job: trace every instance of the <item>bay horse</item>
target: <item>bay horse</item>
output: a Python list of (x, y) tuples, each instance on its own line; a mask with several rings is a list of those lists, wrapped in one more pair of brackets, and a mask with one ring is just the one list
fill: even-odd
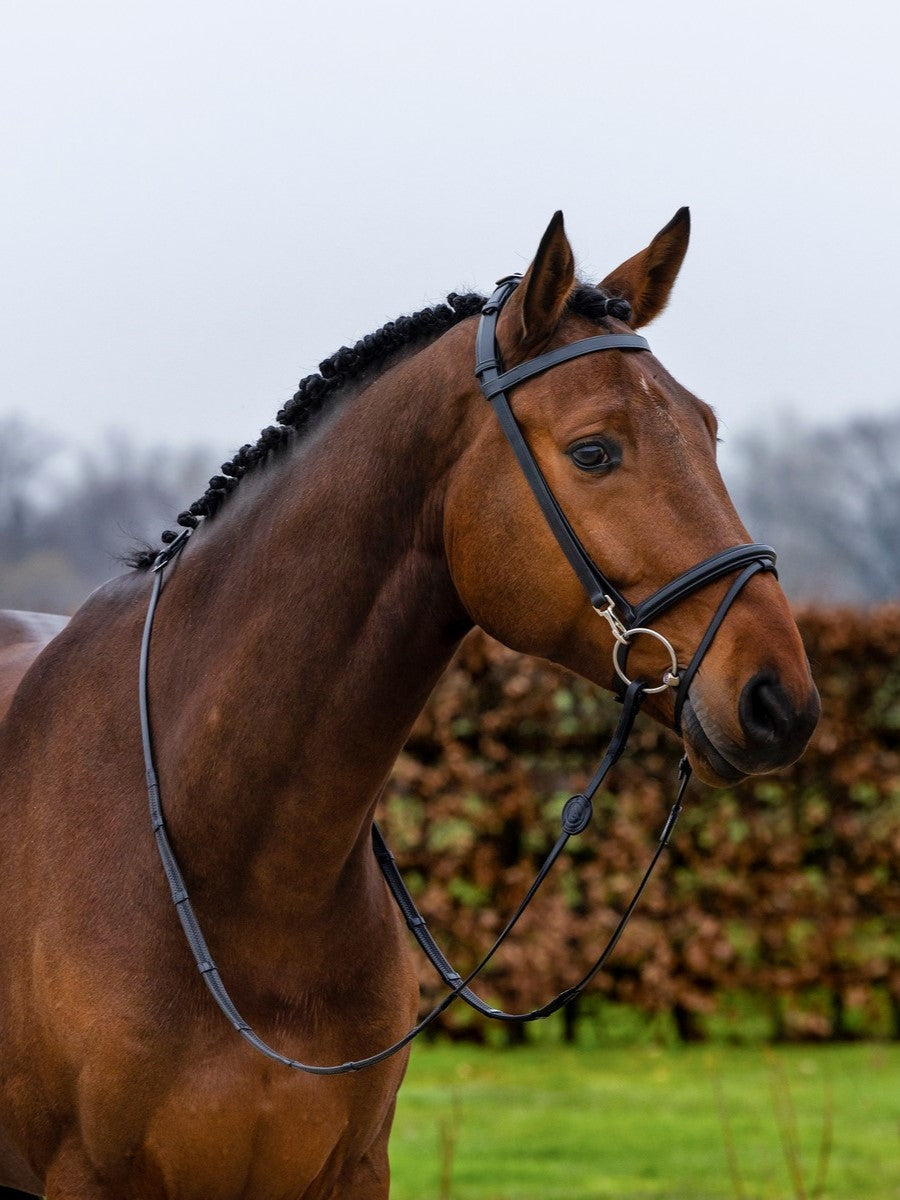
[[(451, 295), (447, 303), (401, 319), (323, 363), (254, 446), (245, 446), (180, 520), (195, 532), (167, 573), (155, 625), (149, 701), (168, 827), (212, 950), (242, 1013), (279, 1050), (313, 1064), (359, 1058), (395, 1040), (415, 1019), (418, 993), (406, 935), (373, 857), (370, 836), (375, 806), (413, 722), (461, 639), (474, 624), (519, 651), (553, 660), (611, 689), (614, 630), (594, 609), (552, 535), (473, 372), (479, 297)], [(155, 554), (146, 553), (124, 574), (96, 591), (63, 629), (10, 619), (0, 634), (15, 649), (1, 677), (9, 709), (0, 729), (0, 803), (4, 853), (0, 889), (0, 1185), (57, 1200), (383, 1200), (389, 1193), (388, 1138), (406, 1052), (364, 1071), (328, 1078), (298, 1074), (253, 1052), (214, 1008), (182, 938), (148, 823), (136, 695), (139, 649)], [(582, 544), (620, 593), (636, 602), (700, 561), (748, 540), (716, 467), (713, 410), (679, 385), (647, 350), (581, 356), (528, 379), (515, 391), (515, 413), (535, 460)], [(772, 572), (758, 572), (739, 592), (690, 684), (680, 722), (689, 759), (702, 780), (720, 785), (786, 765), (801, 753), (818, 719), (818, 697), (788, 604)], [(690, 218), (684, 208), (647, 246), (594, 287), (578, 281), (560, 213), (551, 221), (532, 264), (498, 317), (496, 339), (507, 368), (585, 338), (631, 333), (664, 307), (687, 248)], [(723, 577), (670, 608), (654, 623), (684, 662), (695, 652), (730, 585)], [(641, 679), (658, 673), (658, 645), (639, 637), (627, 670)], [(658, 721), (675, 725), (673, 690), (663, 687), (645, 705)]]

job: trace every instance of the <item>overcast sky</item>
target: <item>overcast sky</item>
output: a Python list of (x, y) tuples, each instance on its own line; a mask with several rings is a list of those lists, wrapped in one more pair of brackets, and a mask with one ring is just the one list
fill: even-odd
[(255, 437), (303, 375), (339, 346), (460, 286), (488, 290), (496, 277), (527, 266), (551, 213), (561, 207), (582, 273), (597, 278), (644, 245), (683, 203), (692, 207), (694, 238), (670, 308), (652, 329), (652, 347), (675, 375), (718, 409), (727, 439), (792, 409), (810, 420), (900, 409), (898, 354), (900, 215), (898, 156), (900, 4), (865, 1), (602, 3), (349, 3), (87, 0), (5, 0), (0, 41), (2, 188), (0, 231), (0, 418), (20, 411), (68, 440), (96, 441), (109, 426), (129, 427), (144, 444), (210, 442), (227, 450)]

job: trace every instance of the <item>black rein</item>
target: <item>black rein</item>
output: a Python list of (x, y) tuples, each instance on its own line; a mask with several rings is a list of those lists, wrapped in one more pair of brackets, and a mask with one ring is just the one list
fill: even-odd
[[(647, 869), (602, 952), (585, 975), (546, 1004), (528, 1012), (512, 1014), (486, 1004), (470, 988), (519, 921), (572, 836), (583, 832), (591, 818), (593, 797), (624, 749), (635, 718), (648, 691), (676, 687), (675, 714), (676, 728), (690, 683), (726, 614), (747, 581), (758, 571), (775, 571), (775, 553), (769, 546), (743, 545), (724, 550), (687, 571), (633, 607), (590, 558), (546, 482), (513, 415), (506, 393), (525, 380), (581, 355), (608, 350), (648, 351), (646, 339), (634, 334), (604, 334), (578, 341), (548, 352), (504, 372), (495, 336), (498, 314), (521, 279), (515, 275), (502, 280), (483, 310), (476, 341), (476, 374), (550, 528), (598, 614), (609, 622), (615, 638), (614, 662), (622, 680), (620, 717), (605, 755), (584, 790), (568, 800), (562, 812), (562, 830), (528, 891), (488, 951), (465, 977), (453, 969), (429, 931), (376, 824), (372, 828), (373, 850), (389, 889), (414, 937), (450, 992), (398, 1041), (367, 1058), (331, 1065), (309, 1065), (283, 1055), (260, 1038), (239, 1013), (227, 991), (201, 931), (167, 831), (154, 761), (148, 699), (149, 655), (154, 617), (162, 588), (165, 567), (183, 550), (192, 530), (186, 529), (158, 555), (153, 566), (154, 580), (141, 643), (139, 678), (139, 702), (143, 752), (152, 828), (173, 901), (194, 959), (214, 1000), (236, 1031), (261, 1054), (290, 1068), (314, 1075), (336, 1075), (376, 1065), (405, 1047), (459, 998), (487, 1018), (508, 1022), (529, 1022), (550, 1016), (584, 990), (603, 967), (618, 942), (673, 831), (691, 773), (686, 757), (681, 762), (676, 796)], [(675, 659), (668, 641), (647, 626), (655, 617), (708, 584), (735, 571), (740, 572), (713, 617), (690, 664), (667, 673), (661, 687), (649, 690), (645, 681), (628, 681), (623, 672), (631, 637), (646, 632), (664, 642)], [(625, 660), (615, 657), (624, 648)]]

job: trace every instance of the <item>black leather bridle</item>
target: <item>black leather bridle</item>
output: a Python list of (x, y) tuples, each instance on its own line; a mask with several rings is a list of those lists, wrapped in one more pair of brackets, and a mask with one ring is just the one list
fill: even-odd
[[(750, 578), (759, 571), (775, 571), (776, 555), (772, 546), (748, 543), (725, 549), (680, 574), (634, 607), (591, 558), (574, 531), (542, 473), (513, 414), (507, 393), (515, 386), (558, 365), (584, 355), (613, 350), (650, 352), (647, 339), (635, 334), (603, 334), (558, 347), (504, 372), (496, 337), (497, 322), (503, 307), (520, 283), (522, 276), (514, 275), (502, 278), (483, 310), (476, 341), (476, 372), (485, 398), (490, 401), (533, 494), (555, 538), (585, 590), (593, 608), (609, 622), (615, 639), (613, 662), (619, 681), (627, 685), (624, 666), (632, 638), (645, 633), (662, 643), (670, 652), (671, 664), (659, 687), (644, 689), (646, 694), (676, 686), (674, 724), (679, 733), (681, 713), (690, 685), (729, 608)], [(740, 574), (722, 601), (690, 663), (681, 671), (670, 643), (650, 626), (657, 617), (705, 586), (738, 570)]]
[[(149, 651), (154, 618), (166, 565), (184, 548), (192, 530), (186, 529), (158, 555), (153, 566), (154, 581), (142, 637), (139, 677), (139, 701), (143, 751), (152, 827), (174, 904), (198, 968), (217, 1005), (241, 1036), (265, 1056), (296, 1070), (316, 1075), (336, 1075), (374, 1065), (397, 1053), (437, 1019), (458, 998), (488, 1018), (514, 1023), (543, 1019), (576, 997), (603, 967), (618, 942), (671, 835), (690, 776), (687, 758), (682, 759), (676, 796), (647, 869), (601, 954), (584, 977), (543, 1006), (525, 1013), (510, 1014), (484, 1003), (469, 986), (488, 964), (518, 922), (571, 837), (583, 831), (592, 816), (592, 799), (623, 750), (645, 695), (675, 687), (675, 728), (691, 683), (729, 609), (749, 579), (759, 571), (775, 571), (776, 552), (768, 545), (734, 545), (684, 572), (634, 607), (589, 556), (549, 487), (512, 412), (507, 393), (526, 380), (582, 355), (610, 350), (649, 351), (647, 340), (636, 334), (602, 334), (556, 348), (504, 372), (496, 339), (497, 321), (502, 308), (522, 279), (517, 275), (502, 279), (483, 309), (476, 341), (476, 372), (483, 394), (492, 406), (547, 523), (598, 614), (608, 622), (614, 637), (613, 664), (621, 685), (622, 710), (610, 744), (586, 788), (568, 800), (562, 812), (562, 831), (525, 896), (487, 953), (464, 978), (454, 970), (434, 940), (405, 885), (377, 825), (372, 830), (374, 852), (390, 890), (411, 932), (450, 990), (447, 996), (397, 1042), (366, 1058), (334, 1065), (309, 1065), (284, 1056), (261, 1039), (239, 1013), (225, 988), (200, 928), (167, 832), (153, 755), (148, 698)], [(706, 585), (739, 571), (716, 611), (688, 665), (680, 668), (672, 643), (650, 626), (653, 620)], [(671, 661), (660, 685), (650, 688), (645, 681), (629, 680), (625, 672), (630, 642), (639, 635), (651, 636), (666, 647)]]

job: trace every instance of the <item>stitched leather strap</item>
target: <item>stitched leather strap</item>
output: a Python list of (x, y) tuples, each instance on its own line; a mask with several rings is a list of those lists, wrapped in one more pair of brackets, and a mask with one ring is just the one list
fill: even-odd
[(483, 383), (482, 389), (487, 399), (514, 386), (555, 366), (587, 354), (614, 349), (649, 350), (649, 344), (643, 336), (632, 334), (607, 334), (580, 340), (552, 350), (525, 362)]
[(732, 584), (716, 611), (689, 665), (681, 671), (674, 707), (674, 726), (677, 733), (681, 734), (681, 713), (692, 682), (701, 664), (732, 604), (751, 577), (761, 571), (770, 571), (777, 574), (774, 564), (763, 557), (750, 562)]
[(505, 392), (493, 396), (491, 403), (503, 431), (545, 519), (557, 542), (589, 597), (592, 604), (598, 606), (603, 605), (607, 596), (614, 601), (626, 624), (630, 624), (633, 614), (631, 606), (620, 591), (597, 567), (575, 533), (552, 491), (547, 484), (514, 416)]
[(650, 349), (645, 339), (636, 335), (598, 335), (551, 351), (503, 373), (501, 357), (496, 341), (496, 328), (500, 312), (520, 281), (518, 275), (502, 280), (484, 307), (476, 336), (476, 374), (483, 393), (490, 402), (529, 486), (556, 540), (593, 604), (602, 606), (607, 596), (613, 600), (628, 625), (633, 614), (632, 608), (620, 591), (597, 566), (585, 549), (542, 474), (511, 409), (506, 391), (527, 378), (544, 371), (560, 362), (586, 354), (615, 349)]
[(762, 544), (744, 544), (721, 551), (686, 571), (659, 589), (635, 608), (634, 623), (641, 626), (649, 625), (654, 619), (701, 588), (721, 578), (754, 562), (759, 563), (759, 569), (775, 571), (776, 553), (772, 547)]

